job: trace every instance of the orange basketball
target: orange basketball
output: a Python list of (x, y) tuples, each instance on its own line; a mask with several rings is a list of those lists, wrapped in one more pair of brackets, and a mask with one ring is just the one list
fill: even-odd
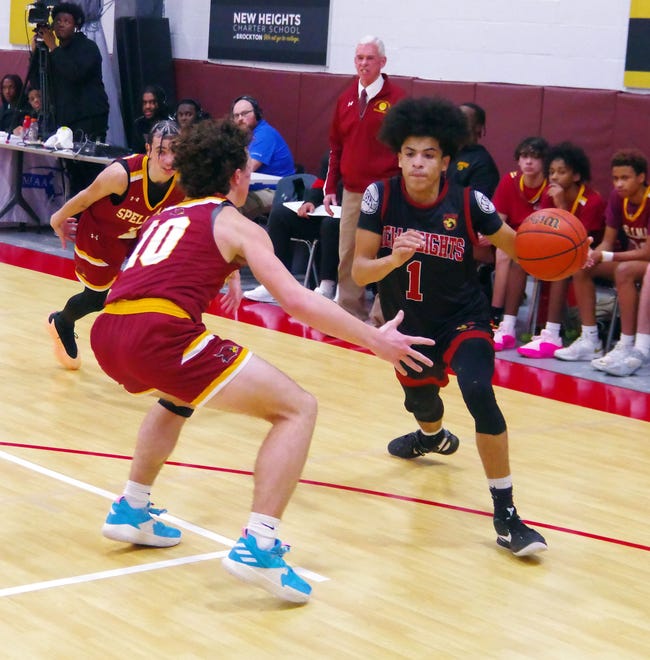
[(528, 273), (538, 279), (548, 281), (560, 280), (569, 277), (583, 266), (588, 254), (589, 244), (587, 232), (580, 220), (566, 210), (554, 208), (549, 208), (536, 211), (529, 215), (518, 228), (515, 239), (515, 248), (519, 265)]

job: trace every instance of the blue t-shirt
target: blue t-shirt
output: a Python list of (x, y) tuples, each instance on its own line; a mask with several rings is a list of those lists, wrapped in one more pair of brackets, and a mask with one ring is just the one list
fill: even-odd
[[(265, 120), (261, 119), (253, 130), (253, 137), (249, 147), (250, 157), (262, 163), (257, 172), (279, 176), (287, 176), (295, 173), (295, 167), (293, 157), (287, 143), (276, 129)], [(275, 187), (265, 184), (251, 184), (250, 190)]]

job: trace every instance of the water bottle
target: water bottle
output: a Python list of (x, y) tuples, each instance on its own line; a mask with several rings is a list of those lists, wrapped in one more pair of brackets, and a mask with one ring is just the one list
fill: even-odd
[(28, 135), (27, 142), (36, 144), (39, 140), (39, 127), (37, 119), (33, 119), (30, 124), (28, 131)]
[(25, 115), (24, 120), (22, 126), (22, 138), (25, 142), (28, 138), (29, 130), (31, 122), (31, 118), (29, 115)]

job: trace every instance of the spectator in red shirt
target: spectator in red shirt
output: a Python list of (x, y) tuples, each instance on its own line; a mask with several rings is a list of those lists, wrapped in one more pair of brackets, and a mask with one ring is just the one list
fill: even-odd
[[(517, 147), (514, 155), (520, 169), (502, 176), (492, 200), (503, 221), (516, 230), (524, 219), (534, 211), (540, 208), (540, 201), (547, 184), (544, 172), (544, 163), (549, 144), (541, 137), (527, 137)], [(523, 269), (509, 258), (503, 251), (497, 249), (495, 275), (492, 302), (492, 320), (495, 325), (503, 313), (503, 318), (494, 334), (494, 346), (496, 351), (515, 347), (516, 342), (515, 327), (518, 310), (525, 290), (527, 275)]]
[[(559, 208), (569, 211), (581, 221), (597, 245), (603, 235), (605, 202), (601, 195), (588, 184), (590, 177), (590, 162), (584, 150), (569, 142), (564, 142), (551, 148), (547, 157), (546, 175), (550, 183), (541, 198), (541, 208)], [(548, 305), (547, 321), (544, 329), (527, 344), (518, 348), (518, 352), (526, 357), (537, 358), (552, 357), (557, 349), (563, 346), (560, 336), (561, 320), (570, 278), (550, 283)]]
[(387, 61), (383, 42), (376, 37), (368, 36), (361, 39), (356, 47), (354, 60), (358, 78), (348, 86), (338, 98), (330, 131), (330, 152), (323, 204), (329, 213), (331, 205), (337, 204), (337, 188), (339, 181), (343, 182), (339, 241), (338, 304), (351, 314), (364, 321), (368, 319), (369, 312), (365, 297), (365, 288), (354, 283), (351, 273), (355, 244), (355, 236), (364, 191), (374, 181), (391, 177), (399, 173), (396, 155), (386, 146), (378, 142), (377, 135), (387, 111), (400, 99), (406, 95), (404, 91), (392, 83), (382, 71)]

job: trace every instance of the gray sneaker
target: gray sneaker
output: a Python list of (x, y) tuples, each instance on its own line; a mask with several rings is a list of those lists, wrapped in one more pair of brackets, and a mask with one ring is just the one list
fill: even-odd
[(619, 363), (633, 351), (633, 346), (624, 346), (620, 340), (610, 352), (600, 357), (595, 358), (591, 361), (591, 365), (596, 369), (601, 371), (608, 372), (609, 365), (615, 365)]
[(628, 354), (620, 357), (622, 358), (616, 362), (612, 361), (607, 367), (602, 370), (609, 374), (622, 377), (631, 375), (639, 369), (645, 363), (647, 359), (642, 352), (635, 348), (632, 348)]
[(555, 358), (565, 361), (590, 361), (602, 356), (602, 343), (599, 338), (596, 343), (582, 336), (581, 336), (567, 347), (556, 350), (554, 354)]

